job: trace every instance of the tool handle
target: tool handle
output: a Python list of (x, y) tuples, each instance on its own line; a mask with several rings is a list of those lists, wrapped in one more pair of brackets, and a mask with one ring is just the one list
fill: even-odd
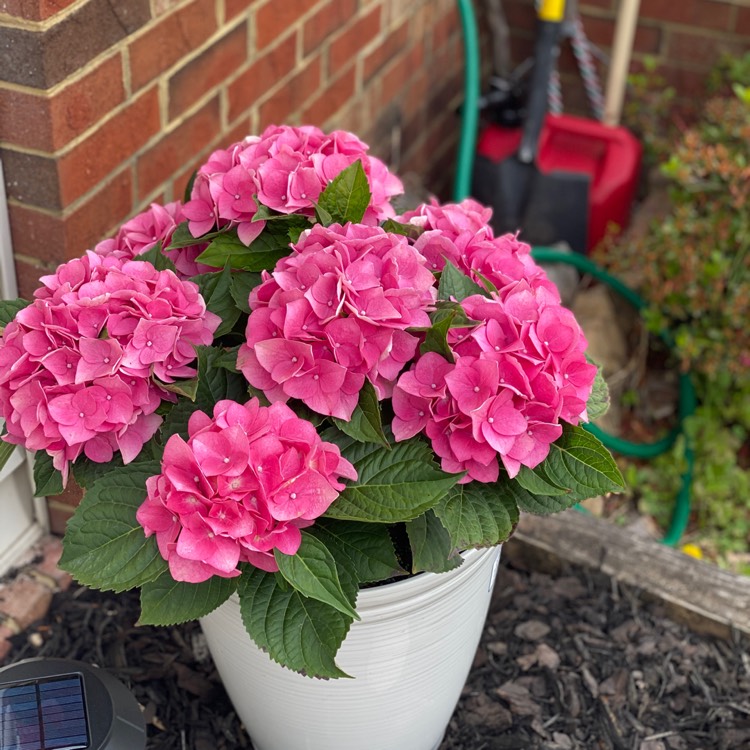
[(536, 156), (539, 138), (547, 109), (548, 99), (548, 84), (555, 60), (559, 52), (558, 40), (561, 23), (559, 20), (543, 20), (540, 15), (537, 25), (537, 35), (534, 51), (534, 67), (530, 83), (530, 91), (527, 106), (527, 115), (523, 130), (522, 138), (518, 153), (518, 160), (523, 163), (532, 163)]

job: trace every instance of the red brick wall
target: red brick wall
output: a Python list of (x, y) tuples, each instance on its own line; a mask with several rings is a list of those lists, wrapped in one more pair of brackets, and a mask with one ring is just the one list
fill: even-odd
[(456, 109), (461, 96), (462, 47), (455, 0), (115, 0), (0, 0), (0, 154), (5, 172), (15, 256), (21, 294), (31, 295), (39, 276), (109, 235), (122, 221), (153, 202), (180, 198), (188, 175), (212, 150), (273, 123), (307, 123), (353, 130), (370, 143), (373, 152), (402, 172), (415, 171), (432, 192), (443, 193), (450, 183), (458, 131)]
[[(694, 102), (704, 94), (707, 74), (723, 52), (741, 54), (750, 50), (750, 6), (747, 0), (641, 0), (631, 70), (638, 70), (645, 56), (654, 57), (660, 64), (659, 71), (676, 90), (680, 99)], [(587, 35), (592, 42), (608, 53), (611, 49), (619, 0), (580, 0), (579, 8)], [(516, 65), (532, 53), (535, 21), (533, 0), (502, 0), (511, 30), (513, 60)], [(562, 51), (560, 65), (566, 111), (587, 112), (586, 99), (570, 46), (565, 44)], [(606, 83), (606, 71), (602, 69), (602, 82)]]

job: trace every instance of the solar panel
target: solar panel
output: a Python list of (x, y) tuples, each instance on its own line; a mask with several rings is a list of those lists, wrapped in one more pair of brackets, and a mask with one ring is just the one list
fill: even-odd
[(78, 674), (73, 673), (44, 678), (0, 684), (0, 749), (5, 750), (85, 750), (91, 747), (82, 677)]

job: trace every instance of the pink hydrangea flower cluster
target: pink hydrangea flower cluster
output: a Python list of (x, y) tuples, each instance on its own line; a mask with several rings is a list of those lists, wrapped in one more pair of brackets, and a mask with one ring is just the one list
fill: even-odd
[(163, 254), (172, 260), (180, 277), (184, 279), (203, 273), (215, 271), (215, 268), (196, 262), (196, 258), (206, 247), (206, 243), (182, 248), (175, 248), (166, 250), (178, 225), (185, 220), (181, 202), (177, 201), (163, 205), (153, 203), (148, 209), (137, 215), (122, 225), (114, 237), (98, 243), (93, 250), (98, 254), (104, 256), (111, 255), (119, 259), (133, 259), (142, 254), (147, 252), (160, 242), (163, 249)]
[(513, 282), (534, 280), (548, 289), (551, 294), (557, 295), (556, 287), (547, 278), (543, 270), (531, 258), (529, 245), (519, 240), (516, 235), (510, 234), (495, 237), (489, 223), (492, 211), (471, 199), (466, 199), (460, 203), (441, 205), (434, 200), (400, 216), (398, 220), (414, 225), (424, 230), (414, 245), (426, 257), (430, 269), (441, 272), (447, 260), (480, 284), (483, 277), (499, 288)]
[(372, 196), (364, 221), (372, 224), (395, 215), (389, 199), (403, 192), (402, 182), (390, 172), (383, 162), (367, 154), (368, 146), (351, 133), (337, 130), (327, 135), (317, 127), (270, 126), (259, 136), (251, 136), (227, 149), (215, 151), (198, 171), (191, 195), (183, 210), (193, 236), (198, 237), (216, 228), (236, 225), (239, 239), (248, 246), (263, 230), (265, 221), (251, 221), (258, 207), (255, 198), (266, 207), (284, 214), (299, 213), (314, 216), (314, 204), (330, 181), (355, 161), (360, 160), (368, 180)]
[(437, 353), (427, 353), (399, 378), (393, 397), (393, 430), (396, 440), (403, 440), (423, 431), (429, 439), (446, 472), (467, 472), (461, 481), (495, 482), (499, 475), (498, 457), (512, 479), (524, 465), (532, 469), (547, 457), (551, 444), (562, 434), (561, 420), (574, 424), (586, 419), (586, 402), (590, 394), (597, 368), (585, 362), (586, 339), (572, 313), (560, 305), (556, 294), (551, 294), (544, 283), (531, 279), (507, 285), (491, 298), (476, 294), (460, 303), (469, 318), (480, 322), (471, 328), (450, 330), (448, 339), (455, 361), (451, 363)]
[(53, 464), (67, 480), (68, 465), (83, 453), (94, 462), (109, 462), (117, 449), (126, 463), (134, 459), (162, 421), (154, 412), (164, 398), (173, 400), (173, 395), (161, 388), (154, 378), (167, 384), (196, 374), (190, 364), (195, 358), (195, 345), (210, 344), (221, 319), (208, 311), (195, 283), (179, 280), (172, 271), (158, 271), (149, 263), (101, 256), (90, 251), (83, 257), (61, 265), (54, 275), (45, 276), (32, 304), (24, 309), (5, 327), (0, 344), (0, 401), (7, 428), (6, 442), (23, 445), (30, 450), (44, 450), (53, 457)]
[(148, 497), (136, 514), (148, 537), (155, 533), (160, 552), (167, 561), (174, 580), (199, 583), (215, 575), (223, 577), (239, 576), (238, 563), (247, 562), (270, 573), (277, 570), (273, 549), (292, 556), (301, 544), (301, 530), (326, 511), (344, 487), (339, 478), (357, 479), (357, 472), (333, 444), (322, 441), (311, 423), (298, 417), (282, 402), (263, 408), (256, 398), (243, 405), (230, 401), (221, 401), (214, 407), (213, 418), (200, 411), (193, 413), (188, 423), (189, 437), (187, 442), (175, 434), (168, 440), (162, 461), (162, 473), (147, 480)]
[(429, 313), (436, 297), (433, 274), (426, 268), (424, 258), (403, 236), (387, 233), (383, 229), (359, 224), (333, 225), (328, 228), (318, 225), (302, 233), (291, 254), (278, 262), (274, 270), (250, 295), (251, 314), (247, 326), (246, 341), (239, 350), (238, 365), (251, 385), (262, 390), (271, 401), (298, 398), (318, 413), (350, 420), (366, 378), (375, 386), (381, 399), (390, 395), (395, 378), (414, 355), (419, 339), (405, 329), (430, 326)]

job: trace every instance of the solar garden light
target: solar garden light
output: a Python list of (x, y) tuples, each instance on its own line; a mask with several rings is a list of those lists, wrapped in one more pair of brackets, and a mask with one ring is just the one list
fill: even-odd
[(103, 669), (98, 669), (77, 660), (36, 658), (22, 661), (0, 669), (0, 748), (6, 750), (144, 750), (146, 743), (145, 722), (138, 703), (124, 685)]

